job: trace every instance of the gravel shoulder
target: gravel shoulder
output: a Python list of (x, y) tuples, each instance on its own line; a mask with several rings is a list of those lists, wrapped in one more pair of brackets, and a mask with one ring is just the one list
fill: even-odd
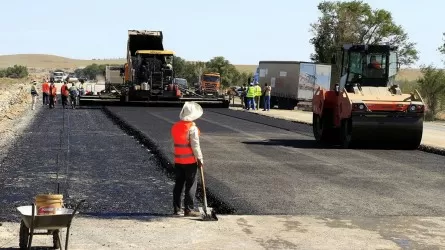
[[(218, 222), (204, 222), (192, 219), (151, 216), (105, 218), (80, 216), (74, 219), (70, 237), (70, 249), (309, 249), (389, 249), (442, 249), (445, 245), (445, 217), (437, 217), (346, 217), (324, 218), (309, 216), (248, 216), (220, 215)], [(5, 223), (0, 229), (0, 247), (9, 249), (18, 245), (18, 223)], [(48, 246), (52, 244), (51, 237), (45, 236), (36, 236), (34, 241), (37, 246)]]

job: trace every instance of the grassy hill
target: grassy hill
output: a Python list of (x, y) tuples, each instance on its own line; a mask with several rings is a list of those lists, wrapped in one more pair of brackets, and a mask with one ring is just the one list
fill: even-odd
[[(63, 68), (74, 68), (83, 67), (94, 63), (99, 64), (125, 64), (125, 59), (107, 60), (82, 60), (74, 59), (52, 55), (38, 54), (18, 54), (16, 55), (6, 55), (0, 56), (0, 68), (3, 68), (11, 66), (15, 64), (20, 65), (24, 65), (31, 68), (42, 68), (46, 69)], [(405, 79), (409, 81), (413, 80), (417, 80), (421, 75), (420, 69), (404, 69), (399, 73), (398, 79)], [(235, 65), (238, 70), (242, 72), (254, 72), (257, 66), (255, 65)]]

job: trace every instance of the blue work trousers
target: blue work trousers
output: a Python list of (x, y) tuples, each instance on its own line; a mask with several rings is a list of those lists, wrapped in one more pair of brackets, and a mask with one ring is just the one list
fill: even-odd
[(247, 109), (253, 108), (251, 109), (255, 110), (255, 104), (254, 97), (248, 97)]
[(270, 110), (270, 96), (264, 96), (264, 110)]

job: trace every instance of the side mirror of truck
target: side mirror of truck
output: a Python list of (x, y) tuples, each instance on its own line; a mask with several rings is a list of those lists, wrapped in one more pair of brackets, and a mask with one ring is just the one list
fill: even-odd
[(337, 96), (339, 95), (340, 91), (340, 89), (339, 84), (335, 84), (334, 90)]

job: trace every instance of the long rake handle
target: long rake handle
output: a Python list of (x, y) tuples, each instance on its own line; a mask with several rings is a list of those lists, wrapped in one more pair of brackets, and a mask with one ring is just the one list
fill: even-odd
[(205, 186), (204, 173), (202, 165), (201, 167), (198, 168), (200, 168), (201, 178), (203, 193), (204, 205), (204, 209), (207, 209), (208, 205), (207, 206), (206, 190)]

